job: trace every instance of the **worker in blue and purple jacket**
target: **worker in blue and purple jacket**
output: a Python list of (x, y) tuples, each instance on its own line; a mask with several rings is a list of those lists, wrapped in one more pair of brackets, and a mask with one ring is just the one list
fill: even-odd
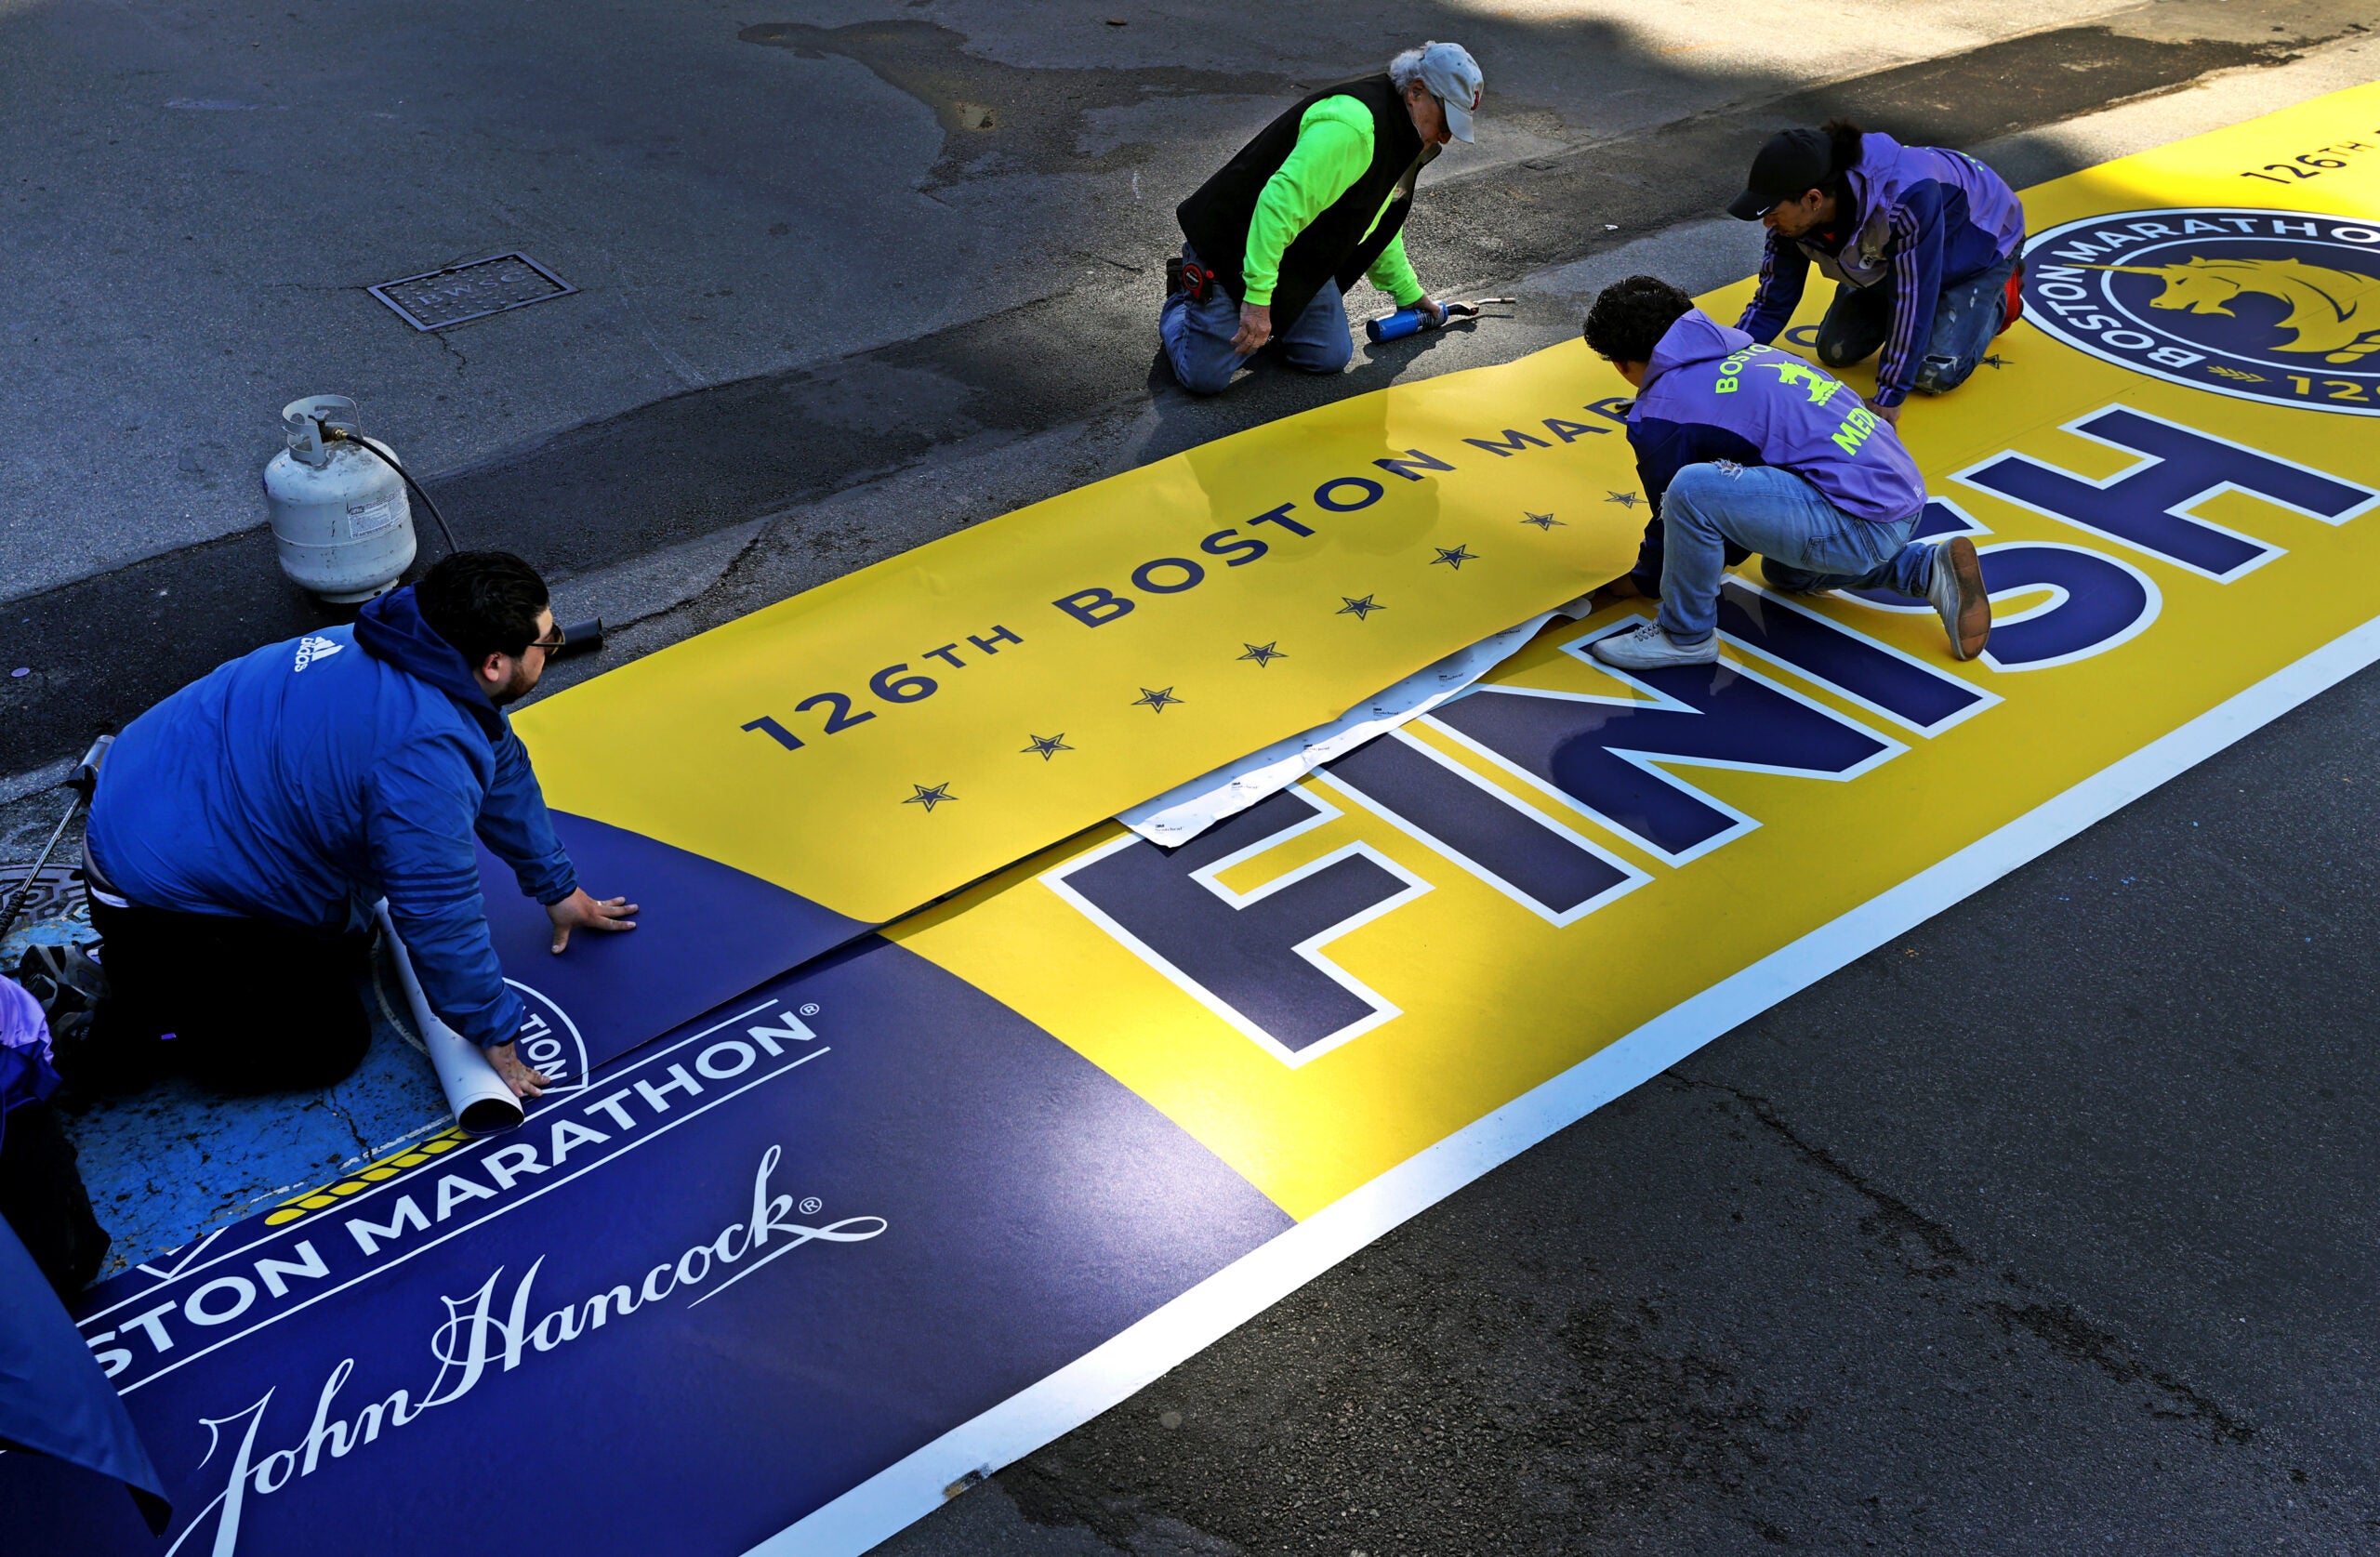
[(1983, 358), (1992, 338), (2018, 317), (2026, 218), (2016, 193), (1998, 175), (1964, 152), (1903, 144), (1838, 119), (1819, 128), (1796, 127), (1775, 135), (1755, 157), (1746, 189), (1727, 208), (1738, 219), (1760, 219), (1768, 231), (1756, 295), (1737, 324), (1756, 342), (1769, 344), (1793, 316), (1812, 263), (1838, 287), (1816, 336), (1816, 356), (1831, 369), (1845, 367), (1881, 350), (1869, 409), (1894, 423), (1909, 393), (1940, 394), (1964, 382)]
[(1679, 288), (1655, 277), (1634, 275), (1603, 289), (1583, 322), (1585, 343), (1638, 390), (1626, 428), (1652, 512), (1636, 565), (1617, 595), (1659, 595), (1658, 618), (1594, 640), (1589, 653), (1617, 669), (1640, 670), (1715, 664), (1718, 594), (1725, 570), (1757, 552), (1765, 581), (1789, 594), (1879, 588), (1929, 602), (1940, 615), (1953, 658), (1966, 661), (1983, 651), (1990, 627), (1990, 602), (1974, 543), (1963, 534), (1937, 544), (1913, 539), (1926, 499), (1923, 477), (1891, 425), (1862, 404), (1854, 390), (1802, 359), (1712, 320)]

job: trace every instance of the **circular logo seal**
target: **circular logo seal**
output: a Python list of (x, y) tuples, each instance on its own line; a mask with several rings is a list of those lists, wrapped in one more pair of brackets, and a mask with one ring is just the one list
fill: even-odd
[(2313, 214), (2254, 208), (2183, 207), (2115, 213), (2064, 224), (2030, 239), (2026, 251), (2025, 302), (2035, 325), (2087, 353), (2163, 379), (2224, 394), (2356, 415), (2380, 415), (2380, 226)]
[(547, 1094), (585, 1089), (590, 1067), (584, 1039), (568, 1012), (548, 995), (518, 980), (508, 978), (505, 982), (522, 996), (529, 1011), (516, 1041), (516, 1055), (549, 1078)]

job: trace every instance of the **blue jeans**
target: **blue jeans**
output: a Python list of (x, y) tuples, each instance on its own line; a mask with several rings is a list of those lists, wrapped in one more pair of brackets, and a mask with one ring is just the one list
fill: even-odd
[(1779, 587), (1800, 593), (1834, 588), (1884, 588), (1923, 599), (1932, 575), (1934, 546), (1910, 541), (1922, 514), (1887, 523), (1858, 519), (1837, 508), (1804, 479), (1779, 468), (1738, 466), (1725, 461), (1686, 466), (1674, 476), (1662, 498), (1663, 548), (1659, 625), (1675, 643), (1693, 644), (1706, 640), (1715, 628), (1717, 597), (1729, 543), (1762, 555), (1764, 576)]
[[(1192, 394), (1210, 395), (1223, 391), (1248, 357), (1231, 350), (1239, 327), (1239, 305), (1218, 285), (1210, 284), (1203, 300), (1193, 302), (1186, 291), (1167, 297), (1160, 317), (1160, 334), (1167, 358), (1179, 383)], [(1352, 360), (1353, 345), (1341, 290), (1334, 282), (1327, 282), (1302, 313), (1284, 329), (1276, 318), (1272, 339), (1291, 367), (1316, 374), (1337, 374)], [(1182, 253), (1185, 264), (1199, 263), (1194, 250), (1185, 243)]]
[[(1919, 394), (1939, 394), (1957, 387), (1972, 375), (2001, 326), (2003, 293), (2018, 259), (2014, 252), (1978, 274), (1941, 287), (1926, 346), (1911, 388)], [(1815, 354), (1827, 368), (1837, 369), (1863, 360), (1880, 349), (1890, 331), (1893, 287), (1881, 284), (1863, 289), (1841, 284), (1818, 331)]]

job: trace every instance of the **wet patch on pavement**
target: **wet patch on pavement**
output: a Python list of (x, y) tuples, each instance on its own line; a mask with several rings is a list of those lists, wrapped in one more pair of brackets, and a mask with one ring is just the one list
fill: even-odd
[(866, 21), (832, 28), (788, 21), (747, 26), (736, 34), (745, 43), (790, 50), (805, 59), (840, 56), (862, 64), (880, 79), (932, 109), (946, 136), (944, 151), (919, 187), (929, 192), (959, 182), (1016, 172), (1062, 173), (1103, 172), (1145, 163), (1152, 148), (1147, 141), (1129, 140), (1091, 149), (1104, 137), (1093, 129), (1093, 117), (1171, 97), (1291, 97), (1305, 89), (1285, 76), (1263, 73), (1223, 73), (1178, 67), (1031, 68), (1013, 65), (967, 52), (967, 35), (927, 20)]

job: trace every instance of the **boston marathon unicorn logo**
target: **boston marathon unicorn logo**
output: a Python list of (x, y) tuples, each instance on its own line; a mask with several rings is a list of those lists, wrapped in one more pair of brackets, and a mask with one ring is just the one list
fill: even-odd
[(1807, 364), (1797, 361), (1788, 360), (1779, 362), (1767, 362), (1755, 364), (1774, 369), (1779, 373), (1781, 385), (1803, 384), (1811, 404), (1825, 404), (1841, 388), (1840, 383)]
[(2276, 327), (2294, 337), (2272, 347), (2275, 351), (2320, 354), (2324, 363), (2349, 365), (2380, 350), (2380, 276), (2308, 265), (2298, 259), (2194, 257), (2164, 266), (2093, 266), (2089, 269), (2161, 277), (2164, 287), (2148, 305), (2153, 309), (2236, 317), (2230, 305), (2244, 293), (2280, 299), (2290, 310)]
[(2094, 356), (2212, 393), (2353, 415), (2380, 415), (2380, 228), (2333, 217), (2255, 208), (2192, 207), (2121, 213), (2066, 223), (2033, 238), (2027, 247), (2026, 317), (2034, 326)]

